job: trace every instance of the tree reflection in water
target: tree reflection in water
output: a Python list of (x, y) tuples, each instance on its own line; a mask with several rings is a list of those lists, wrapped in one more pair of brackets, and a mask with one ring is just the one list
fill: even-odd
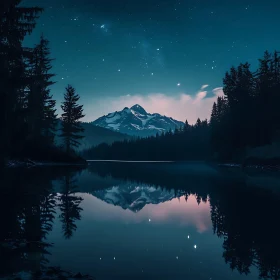
[[(53, 189), (53, 180), (61, 178), (65, 174), (65, 170), (49, 168), (41, 169), (25, 169), (7, 170), (1, 177), (3, 185), (1, 183), (1, 195), (3, 199), (0, 205), (0, 217), (2, 225), (0, 232), (0, 275), (8, 275), (22, 271), (39, 271), (47, 266), (48, 262), (47, 257), (49, 253), (48, 248), (53, 245), (45, 241), (48, 234), (52, 229), (56, 213), (56, 207), (58, 206), (63, 210), (61, 216), (66, 217), (67, 225), (65, 231), (65, 236), (70, 237), (75, 227), (75, 220), (80, 217), (79, 212), (83, 210), (79, 206), (81, 199), (74, 196), (71, 192), (71, 181), (67, 172), (65, 178), (65, 191), (59, 198)], [(76, 174), (72, 170), (72, 174)]]
[(76, 221), (81, 219), (81, 213), (82, 209), (79, 205), (83, 199), (75, 195), (79, 188), (76, 184), (76, 180), (74, 178), (74, 173), (68, 173), (63, 179), (61, 196), (60, 194), (59, 199), (59, 206), (61, 213), (59, 217), (62, 224), (63, 234), (66, 239), (70, 239), (74, 232), (77, 228)]

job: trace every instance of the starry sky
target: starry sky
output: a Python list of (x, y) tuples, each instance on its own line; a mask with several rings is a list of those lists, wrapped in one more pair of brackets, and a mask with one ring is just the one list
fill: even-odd
[(191, 124), (199, 117), (204, 118), (209, 117), (212, 104), (218, 95), (222, 95), (222, 80), (226, 71), (233, 65), (248, 61), (255, 70), (259, 59), (267, 48), (269, 51), (280, 50), (279, 15), (280, 1), (275, 0), (107, 0), (23, 0), (22, 6), (40, 6), (45, 9), (32, 35), (26, 38), (25, 45), (32, 46), (39, 41), (42, 32), (50, 42), (51, 53), (54, 60), (53, 67), (56, 83), (51, 90), (58, 103), (58, 109), (60, 114), (59, 105), (63, 98), (64, 89), (68, 83), (73, 85), (81, 97), (86, 116), (84, 121), (91, 121), (103, 115), (138, 103), (151, 113), (156, 112), (170, 116), (183, 121), (187, 118)]

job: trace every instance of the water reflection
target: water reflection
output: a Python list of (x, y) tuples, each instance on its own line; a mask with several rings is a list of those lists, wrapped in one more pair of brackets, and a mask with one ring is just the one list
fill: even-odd
[[(175, 277), (179, 279), (254, 279), (280, 279), (280, 250), (278, 217), (280, 212), (280, 195), (268, 186), (253, 187), (254, 176), (241, 174), (224, 173), (214, 167), (186, 166), (179, 166), (177, 172), (175, 165), (165, 165), (141, 166), (98, 163), (90, 166), (87, 170), (51, 169), (8, 171), (2, 177), (1, 196), (5, 198), (0, 205), (0, 216), (2, 225), (0, 233), (1, 246), (0, 251), (0, 275), (23, 270), (37, 270), (47, 265), (60, 265), (64, 268), (91, 274), (100, 279), (110, 279), (115, 276), (124, 279), (156, 279), (171, 279)], [(261, 181), (266, 182), (264, 175)]]
[(76, 181), (74, 177), (75, 174), (65, 171), (67, 172), (62, 181), (62, 190), (58, 198), (59, 202), (57, 203), (61, 213), (59, 217), (62, 224), (62, 228), (65, 239), (70, 239), (74, 232), (77, 228), (76, 221), (81, 219), (81, 214), (79, 213), (83, 210), (80, 206), (83, 198), (74, 194), (80, 189), (76, 184)]
[[(59, 206), (62, 210), (61, 219), (63, 223), (64, 235), (69, 238), (75, 228), (74, 220), (79, 218), (79, 212), (83, 209), (79, 208), (80, 198), (72, 196), (70, 190), (71, 186), (70, 175), (63, 176), (65, 170), (55, 170), (51, 168), (33, 170), (29, 169), (21, 170), (22, 169), (11, 170), (6, 170), (1, 177), (4, 183), (1, 187), (1, 197), (5, 198), (0, 204), (0, 218), (2, 226), (0, 232), (0, 275), (6, 275), (23, 271), (39, 271), (49, 263), (48, 256), (51, 248), (53, 244), (47, 241), (48, 234), (52, 231), (56, 213), (56, 208)], [(61, 180), (64, 176), (64, 191), (59, 195), (53, 191), (53, 180)]]
[(113, 204), (109, 205), (96, 197), (88, 194), (83, 194), (84, 199), (83, 208), (86, 213), (88, 213), (93, 221), (113, 221), (128, 224), (148, 222), (155, 224), (163, 224), (172, 226), (177, 225), (182, 226), (190, 225), (194, 227), (197, 231), (201, 233), (208, 230), (212, 230), (210, 212), (210, 206), (208, 201), (199, 205), (197, 203), (196, 197), (193, 195), (190, 196), (186, 204), (185, 196), (179, 196), (170, 200), (159, 202), (159, 204), (147, 204), (139, 211), (132, 211), (128, 209), (124, 212), (120, 200), (120, 205)]
[[(257, 188), (248, 182), (254, 182), (254, 178), (241, 174), (220, 174), (216, 177), (216, 169), (209, 167), (206, 173), (196, 176), (194, 167), (186, 167), (185, 174), (172, 172), (167, 169), (163, 171), (155, 165), (147, 169), (140, 167), (135, 169), (135, 165), (127, 165), (123, 166), (106, 163), (106, 167), (99, 165), (91, 165), (90, 170), (104, 177), (113, 177), (128, 180), (135, 180), (142, 184), (146, 184), (150, 182), (157, 186), (176, 189), (180, 194), (184, 194), (185, 199), (190, 203), (188, 212), (183, 209), (183, 211), (172, 217), (172, 212), (180, 209), (180, 204), (174, 205), (168, 209), (168, 205), (172, 203), (165, 203), (163, 207), (157, 206), (155, 207), (158, 214), (165, 216), (164, 212), (169, 214), (173, 222), (177, 218), (182, 217), (185, 211), (185, 215), (190, 217), (200, 232), (202, 232), (211, 226), (207, 222), (207, 208), (210, 207), (211, 220), (213, 227), (213, 231), (219, 238), (223, 239), (223, 258), (232, 270), (237, 270), (240, 274), (249, 276), (254, 267), (258, 268), (260, 278), (265, 279), (280, 279), (280, 253), (279, 255), (280, 244), (278, 237), (280, 234), (280, 228), (277, 222), (280, 211), (279, 197), (279, 191), (276, 195), (269, 185), (262, 185), (263, 188)], [(208, 201), (207, 197), (209, 197), (209, 203), (205, 204), (204, 209), (199, 207), (198, 209), (194, 207), (194, 199), (198, 206), (203, 200), (204, 204)], [(203, 215), (199, 217), (195, 216), (201, 211), (203, 211)], [(277, 177), (275, 181), (280, 187), (280, 181)], [(268, 182), (273, 181), (268, 176)], [(149, 214), (153, 215), (152, 209)]]

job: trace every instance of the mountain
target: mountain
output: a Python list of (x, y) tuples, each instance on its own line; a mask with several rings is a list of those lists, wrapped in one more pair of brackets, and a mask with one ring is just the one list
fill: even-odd
[(172, 118), (165, 116), (163, 116), (157, 113), (151, 114), (146, 112), (144, 108), (137, 104), (130, 108), (126, 107), (121, 111), (117, 111), (101, 117), (94, 121), (92, 124), (130, 135), (139, 136), (143, 137), (153, 135), (171, 130), (175, 130), (176, 126), (178, 128), (184, 125), (184, 123), (180, 121), (175, 120)]
[(148, 204), (157, 204), (169, 201), (175, 198), (183, 195), (183, 193), (177, 192), (176, 194), (174, 190), (162, 190), (161, 188), (157, 188), (153, 186), (147, 185), (142, 185), (136, 184), (131, 184), (115, 186), (109, 188), (104, 190), (98, 190), (91, 193), (94, 196), (110, 204), (121, 207), (126, 210), (127, 209), (134, 212), (138, 212), (142, 209)]
[[(110, 144), (116, 141), (121, 141), (127, 139), (131, 139), (131, 136), (123, 134), (119, 132), (108, 129), (98, 126), (95, 125), (91, 123), (81, 123), (81, 124), (84, 129), (83, 135), (85, 136), (81, 141), (80, 140), (81, 144), (78, 148), (79, 151), (104, 143)], [(56, 134), (55, 141), (57, 145), (63, 145), (62, 138), (58, 136), (61, 132), (60, 133), (61, 125), (61, 121), (59, 120)]]

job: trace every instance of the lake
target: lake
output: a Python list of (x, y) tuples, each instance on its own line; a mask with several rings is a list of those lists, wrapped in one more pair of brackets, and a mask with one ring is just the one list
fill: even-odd
[(86, 169), (54, 167), (23, 169), (7, 169), (1, 176), (1, 196), (0, 213), (1, 221), (0, 240), (24, 240), (30, 244), (10, 250), (1, 248), (0, 255), (0, 277), (18, 271), (36, 270), (43, 266), (59, 266), (63, 269), (93, 275), (97, 280), (118, 279), (203, 279), (208, 280), (245, 279), (280, 279), (280, 229), (279, 225), (280, 203), (280, 178), (278, 173), (262, 173), (249, 170), (245, 172), (234, 168), (224, 168), (202, 163), (159, 163), (91, 162)]

